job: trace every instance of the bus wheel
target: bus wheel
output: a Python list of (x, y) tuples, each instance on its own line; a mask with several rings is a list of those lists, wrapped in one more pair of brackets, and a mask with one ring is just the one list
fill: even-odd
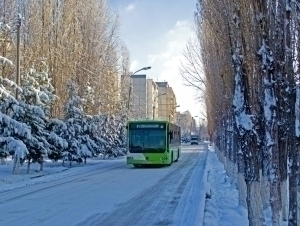
[(177, 152), (177, 159), (173, 162), (178, 162), (179, 158), (179, 149)]

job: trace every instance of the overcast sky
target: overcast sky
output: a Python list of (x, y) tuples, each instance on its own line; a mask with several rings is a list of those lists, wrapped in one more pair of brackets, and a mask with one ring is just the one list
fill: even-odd
[(108, 0), (113, 10), (119, 10), (120, 14), (121, 30), (121, 36), (130, 52), (131, 62), (131, 71), (133, 72), (145, 66), (152, 66), (151, 70), (142, 72), (155, 81), (167, 81), (174, 91), (177, 99), (177, 104), (181, 106), (177, 109), (182, 112), (190, 110), (193, 116), (197, 116), (202, 117), (203, 108), (199, 105), (195, 99), (195, 91), (190, 87), (183, 86), (184, 82), (179, 72), (180, 60), (183, 60), (183, 51), (189, 38), (194, 34), (192, 29), (194, 25), (193, 17), (196, 6), (196, 0)]

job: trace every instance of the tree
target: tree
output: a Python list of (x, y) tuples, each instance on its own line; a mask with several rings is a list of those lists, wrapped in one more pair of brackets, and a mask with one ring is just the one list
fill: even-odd
[(67, 136), (67, 125), (62, 121), (58, 119), (50, 119), (47, 124), (46, 129), (50, 132), (48, 137), (48, 141), (50, 145), (51, 152), (48, 155), (49, 158), (54, 161), (57, 161), (62, 159), (62, 153), (67, 151), (68, 147), (68, 144), (66, 140)]
[(83, 95), (83, 110), (85, 114), (89, 115), (93, 113), (93, 108), (95, 103), (94, 98), (94, 90), (91, 86), (89, 80), (86, 85), (86, 88)]
[(50, 107), (56, 97), (53, 94), (53, 88), (51, 85), (48, 75), (45, 71), (38, 72), (34, 69), (30, 69), (28, 73), (23, 76), (22, 81), (21, 105), (24, 109), (24, 116), (19, 116), (15, 115), (15, 117), (29, 125), (31, 129), (33, 138), (31, 142), (27, 143), (27, 147), (29, 147), (29, 153), (31, 153), (27, 156), (28, 164), (28, 173), (30, 166), (30, 162), (38, 162), (40, 165), (40, 169), (42, 172), (43, 168), (44, 156), (48, 155), (51, 152), (50, 145), (48, 142), (49, 131), (46, 130), (47, 118), (45, 112), (50, 116)]
[[(297, 74), (299, 69), (297, 60), (299, 44), (297, 29), (299, 24), (299, 8), (297, 3), (288, 0), (280, 1), (264, 1), (258, 0), (242, 1), (232, 0), (218, 1), (198, 0), (197, 11), (195, 19), (197, 37), (200, 44), (200, 48), (193, 44), (194, 49), (189, 47), (189, 62), (198, 62), (199, 55), (194, 54), (199, 48), (201, 52), (201, 60), (205, 77), (205, 98), (208, 114), (208, 129), (213, 135), (218, 148), (217, 152), (227, 168), (228, 160), (235, 159), (238, 167), (238, 178), (244, 178), (247, 186), (244, 186), (242, 180), (238, 181), (240, 193), (244, 193), (246, 188), (248, 215), (250, 225), (261, 225), (264, 221), (261, 206), (261, 193), (263, 199), (264, 209), (271, 205), (273, 225), (281, 225), (283, 221), (289, 221), (289, 225), (297, 225), (297, 187), (299, 164), (297, 151), (299, 147), (295, 139), (299, 139), (297, 126), (300, 120), (295, 116), (295, 103), (297, 103), (296, 93), (298, 78)], [(235, 136), (228, 130), (239, 136), (235, 146), (234, 144)], [(289, 175), (289, 189), (287, 193), (287, 179)], [(230, 119), (233, 112), (236, 120)], [(285, 201), (289, 195), (289, 206)], [(194, 72), (192, 67), (187, 67), (190, 71)], [(263, 184), (258, 183), (262, 178)], [(244, 195), (239, 196), (242, 200)], [(287, 214), (287, 205), (289, 209)]]
[[(10, 90), (6, 88), (7, 86), (14, 89), (11, 90), (14, 91), (17, 89), (20, 89), (16, 84), (8, 79), (4, 79), (0, 76), (0, 141), (1, 145), (0, 154), (1, 162), (4, 163), (4, 159), (9, 155), (13, 155), (16, 161), (14, 163), (13, 174), (19, 173), (20, 158), (22, 161), (28, 153), (27, 147), (24, 144), (22, 140), (31, 140), (31, 131), (29, 127), (24, 124), (17, 121), (11, 117), (15, 114), (22, 114), (23, 110), (19, 105), (19, 103), (12, 95)], [(4, 57), (0, 56), (0, 62), (12, 66), (12, 62)]]
[[(77, 161), (77, 162), (81, 161), (81, 156), (82, 152), (81, 148), (81, 144), (83, 132), (83, 123), (84, 117), (82, 104), (83, 104), (82, 98), (78, 96), (78, 87), (75, 82), (69, 81), (67, 86), (68, 98), (69, 98), (67, 104), (66, 102), (64, 120), (67, 126), (66, 136), (65, 138), (68, 144), (68, 149), (62, 153), (63, 161), (69, 161), (71, 167), (72, 161)], [(84, 151), (84, 155), (93, 156), (85, 150)]]

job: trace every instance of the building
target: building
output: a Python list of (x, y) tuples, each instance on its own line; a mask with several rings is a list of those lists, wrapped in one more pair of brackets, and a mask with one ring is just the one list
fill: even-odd
[(160, 119), (169, 121), (175, 123), (176, 119), (176, 109), (177, 105), (176, 101), (176, 97), (173, 91), (172, 86), (171, 88), (168, 84), (168, 82), (156, 82), (156, 83), (158, 87), (158, 118)]
[(152, 80), (154, 79), (147, 79), (147, 118), (151, 119), (153, 118), (157, 118), (158, 116), (158, 88), (157, 84)]
[(132, 114), (133, 118), (138, 119), (143, 119), (147, 118), (147, 81), (146, 76), (145, 74), (141, 75), (132, 75), (131, 78), (131, 88), (132, 86), (130, 101), (130, 109), (132, 109)]
[(187, 133), (191, 133), (192, 129), (193, 129), (194, 125), (193, 125), (195, 121), (194, 120), (191, 115), (191, 114), (188, 110), (182, 113), (177, 112), (177, 123), (181, 128), (181, 130), (182, 134)]
[(132, 118), (137, 119), (157, 119), (166, 120), (175, 123), (176, 121), (176, 98), (172, 88), (169, 86), (167, 82), (154, 82), (153, 79), (147, 79), (145, 75), (132, 75), (131, 78), (130, 102), (130, 107), (132, 114)]

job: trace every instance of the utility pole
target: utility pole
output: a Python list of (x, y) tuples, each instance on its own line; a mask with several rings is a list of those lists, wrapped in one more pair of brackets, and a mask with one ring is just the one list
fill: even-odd
[[(17, 69), (16, 74), (16, 82), (17, 86), (20, 86), (20, 34), (21, 20), (21, 16), (22, 15), (18, 14), (17, 23), (17, 58), (16, 71)], [(16, 99), (18, 99), (18, 89), (16, 89)]]

